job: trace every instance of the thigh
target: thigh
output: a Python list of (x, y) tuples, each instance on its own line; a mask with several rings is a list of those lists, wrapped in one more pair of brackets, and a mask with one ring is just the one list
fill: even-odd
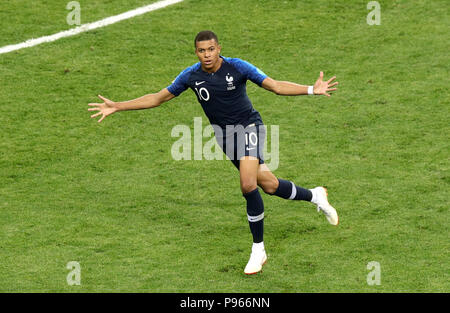
[(272, 194), (276, 192), (279, 183), (277, 178), (270, 170), (267, 166), (266, 164), (260, 164), (257, 175), (257, 184), (263, 189), (265, 193)]
[(241, 189), (243, 193), (247, 193), (252, 191), (257, 188), (257, 181), (259, 165), (259, 159), (255, 157), (249, 156), (245, 156), (240, 159), (239, 169), (240, 175), (240, 181)]
[(258, 182), (263, 182), (276, 180), (277, 179), (276, 177), (271, 171), (266, 164), (260, 164), (259, 168), (258, 169), (257, 176)]

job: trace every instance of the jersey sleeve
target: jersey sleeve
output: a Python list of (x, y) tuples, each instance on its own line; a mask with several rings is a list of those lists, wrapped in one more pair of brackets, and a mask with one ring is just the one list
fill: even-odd
[(177, 96), (187, 89), (189, 87), (188, 84), (188, 79), (192, 71), (192, 67), (188, 67), (179, 74), (171, 84), (167, 88), (167, 90), (175, 96)]
[(265, 73), (252, 64), (246, 61), (242, 60), (238, 58), (234, 58), (233, 60), (232, 58), (232, 64), (242, 73), (250, 80), (254, 83), (260, 86), (264, 80), (264, 79), (268, 77)]

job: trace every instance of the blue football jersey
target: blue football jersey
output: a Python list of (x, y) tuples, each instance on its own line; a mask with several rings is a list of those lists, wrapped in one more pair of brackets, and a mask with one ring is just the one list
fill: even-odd
[(187, 68), (178, 75), (171, 85), (167, 87), (168, 91), (174, 95), (177, 96), (190, 87), (195, 92), (196, 96), (211, 124), (221, 126), (224, 130), (227, 125), (241, 125), (245, 127), (252, 123), (259, 124), (263, 123), (259, 112), (254, 109), (251, 102), (246, 93), (246, 81), (249, 80), (260, 86), (267, 75), (253, 65), (238, 58), (229, 58), (220, 56), (223, 60), (221, 67), (214, 73), (208, 73), (202, 70), (200, 61), (197, 63)]

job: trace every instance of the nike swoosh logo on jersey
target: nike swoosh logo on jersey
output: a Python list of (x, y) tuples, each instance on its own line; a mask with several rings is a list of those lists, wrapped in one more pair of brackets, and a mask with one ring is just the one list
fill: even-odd
[(206, 82), (204, 81), (200, 81), (202, 82), (195, 82), (196, 87), (197, 86), (202, 84)]

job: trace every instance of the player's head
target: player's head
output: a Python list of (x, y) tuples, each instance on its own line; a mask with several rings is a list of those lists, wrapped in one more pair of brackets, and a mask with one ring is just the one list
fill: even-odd
[(199, 32), (195, 38), (194, 42), (195, 46), (195, 52), (201, 63), (203, 69), (208, 70), (206, 71), (216, 69), (217, 65), (219, 64), (221, 47), (219, 44), (218, 39), (215, 33), (211, 31), (207, 30)]

